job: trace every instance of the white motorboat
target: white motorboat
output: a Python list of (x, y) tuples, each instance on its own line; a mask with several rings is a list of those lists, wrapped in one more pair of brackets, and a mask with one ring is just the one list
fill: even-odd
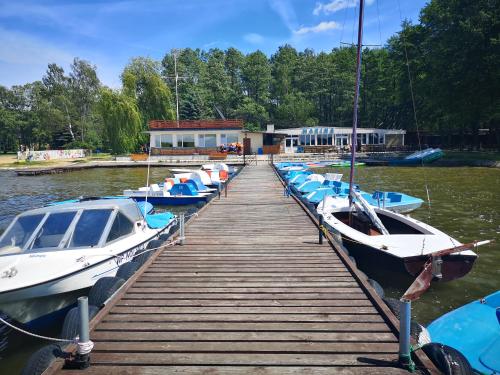
[(168, 233), (176, 220), (175, 216), (169, 213), (143, 215), (137, 203), (133, 199), (118, 198), (104, 199), (88, 198), (68, 201), (25, 212), (16, 217), (0, 238), (0, 310), (21, 323), (37, 325), (35, 322), (76, 302), (75, 298), (101, 278), (115, 275), (119, 266), (133, 259), (136, 254), (147, 248), (148, 243), (162, 234)]

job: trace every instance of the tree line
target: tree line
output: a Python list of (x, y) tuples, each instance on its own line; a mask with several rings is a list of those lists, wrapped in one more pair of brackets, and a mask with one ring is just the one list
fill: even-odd
[[(244, 54), (235, 48), (202, 50), (187, 48), (168, 52), (161, 61), (140, 57), (133, 58), (121, 73), (121, 89), (110, 89), (100, 83), (96, 67), (87, 61), (75, 57), (68, 73), (56, 64), (50, 64), (41, 80), (9, 88), (0, 86), (0, 152), (15, 151), (22, 145), (32, 148), (86, 147), (120, 153), (133, 151), (148, 140), (144, 133), (150, 119), (174, 120), (176, 115), (175, 72), (178, 76), (179, 119), (219, 118), (221, 114), (227, 118), (242, 118), (249, 130), (261, 129), (272, 122), (277, 128), (320, 125), (351, 126), (355, 75), (355, 47), (334, 48), (331, 52), (298, 51), (290, 45), (283, 45), (269, 57), (260, 51)], [(444, 139), (458, 135), (463, 145), (477, 146), (480, 129), (490, 129), (490, 134), (495, 135), (497, 148), (500, 143), (499, 59), (500, 55), (499, 18), (500, 7), (497, 0), (432, 0), (422, 10), (418, 24), (402, 23), (402, 29), (381, 48), (365, 48), (363, 52), (359, 115), (359, 126), (401, 129), (438, 134)]]

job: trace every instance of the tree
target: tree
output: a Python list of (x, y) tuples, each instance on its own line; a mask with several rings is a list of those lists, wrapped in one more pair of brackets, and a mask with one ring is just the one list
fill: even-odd
[(247, 96), (260, 106), (264, 107), (269, 104), (271, 77), (271, 67), (267, 58), (264, 53), (260, 51), (256, 51), (246, 56), (245, 59), (242, 70), (242, 77), (245, 91)]
[(160, 67), (159, 63), (149, 58), (138, 57), (133, 59), (125, 68), (122, 74), (123, 93), (129, 96), (137, 101), (137, 106), (140, 112), (144, 129), (147, 129), (147, 124), (149, 120), (160, 119), (171, 120), (175, 118), (175, 112), (173, 108), (173, 100), (170, 90), (166, 84), (162, 79), (160, 73)]
[(133, 151), (136, 147), (141, 134), (142, 127), (141, 124), (141, 116), (135, 100), (130, 96), (123, 93), (117, 92), (107, 88), (102, 88), (98, 108), (99, 112), (102, 117), (105, 130), (110, 148), (114, 154), (126, 153)]
[(240, 118), (244, 119), (245, 128), (249, 130), (259, 130), (263, 129), (264, 124), (269, 121), (269, 117), (267, 112), (265, 108), (259, 104), (249, 97), (245, 97), (239, 107), (236, 109), (235, 114)]
[(69, 87), (71, 94), (71, 99), (74, 105), (78, 118), (81, 141), (85, 142), (85, 135), (88, 130), (93, 137), (97, 136), (96, 128), (92, 122), (90, 116), (92, 112), (93, 106), (97, 103), (99, 91), (101, 85), (97, 76), (96, 67), (92, 65), (87, 61), (75, 58), (71, 66), (71, 71), (69, 77)]

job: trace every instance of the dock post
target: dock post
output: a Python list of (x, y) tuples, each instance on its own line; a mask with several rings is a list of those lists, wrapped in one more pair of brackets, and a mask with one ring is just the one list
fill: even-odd
[(180, 220), (179, 229), (180, 233), (179, 238), (179, 243), (181, 246), (184, 245), (185, 235), (185, 213), (180, 213)]
[(319, 232), (319, 244), (323, 244), (323, 231), (322, 233), (323, 225), (323, 216), (321, 213), (319, 216), (319, 228), (318, 226)]
[(218, 184), (217, 186), (218, 196), (219, 201), (221, 197), (221, 186), (222, 182)]
[(411, 355), (410, 335), (411, 323), (411, 300), (401, 299), (400, 302), (400, 324), (399, 347), (399, 361), (400, 365), (412, 372), (415, 370), (415, 365), (412, 360)]
[(74, 363), (75, 367), (82, 369), (88, 368), (90, 365), (90, 352), (93, 346), (89, 336), (89, 322), (88, 301), (88, 297), (84, 296), (78, 298), (78, 305), (79, 321), (80, 325), (78, 343), (77, 353), (77, 357)]
[(226, 199), (227, 197), (228, 182), (227, 180), (224, 186), (224, 190), (225, 194), (224, 195)]

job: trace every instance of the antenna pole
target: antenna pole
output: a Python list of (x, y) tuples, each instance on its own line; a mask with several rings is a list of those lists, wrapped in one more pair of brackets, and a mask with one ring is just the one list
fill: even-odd
[(355, 89), (354, 100), (353, 123), (352, 128), (351, 151), (351, 164), (350, 168), (349, 189), (349, 205), (352, 206), (353, 196), (352, 198), (353, 190), (354, 174), (355, 156), (357, 145), (357, 133), (358, 111), (359, 92), (361, 68), (362, 48), (363, 21), (364, 13), (364, 0), (360, 0), (359, 18), (358, 25), (357, 59)]
[(177, 127), (179, 127), (179, 107), (178, 88), (178, 82), (177, 63), (177, 55), (178, 51), (177, 50), (173, 50), (174, 63), (175, 83), (176, 103), (176, 117)]

